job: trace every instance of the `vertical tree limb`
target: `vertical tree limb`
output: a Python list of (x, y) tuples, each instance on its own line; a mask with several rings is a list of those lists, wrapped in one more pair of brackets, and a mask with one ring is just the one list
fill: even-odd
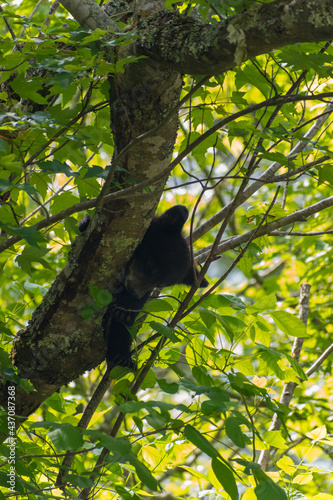
[[(306, 327), (308, 317), (309, 307), (310, 285), (306, 283), (301, 285), (299, 306), (300, 305), (299, 315), (298, 316)], [(284, 384), (280, 399), (280, 403), (284, 404), (285, 406), (289, 406), (295, 389), (298, 383), (293, 382), (289, 382)], [(292, 350), (292, 357), (298, 362), (300, 358), (300, 354), (304, 339), (302, 338), (295, 338)], [(262, 470), (266, 470), (267, 465), (269, 458), (269, 450), (263, 450), (260, 455), (258, 462), (262, 469)], [(281, 421), (276, 413), (275, 413), (270, 424), (269, 431), (275, 431), (280, 429), (281, 425)]]

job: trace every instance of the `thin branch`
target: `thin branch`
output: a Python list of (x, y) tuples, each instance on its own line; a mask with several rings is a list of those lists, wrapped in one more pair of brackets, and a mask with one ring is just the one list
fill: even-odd
[[(156, 357), (159, 352), (167, 341), (168, 340), (165, 336), (159, 340), (159, 341), (156, 347), (153, 349), (149, 358), (145, 363), (140, 372), (137, 379), (133, 384), (131, 391), (132, 395), (136, 395), (140, 388), (144, 380), (152, 367)], [(91, 480), (95, 480), (95, 474), (98, 473), (103, 466), (105, 457), (108, 455), (110, 450), (104, 447), (101, 453), (97, 460), (91, 476)], [(115, 438), (126, 415), (120, 412), (110, 433), (111, 437)], [(89, 497), (91, 489), (90, 487), (83, 489), (78, 497), (85, 500)]]
[[(46, 200), (42, 203), (35, 209), (23, 219), (21, 220), (20, 225), (21, 225), (28, 220), (34, 215), (42, 208), (43, 208), (47, 205), (58, 195), (62, 192), (63, 192), (66, 186), (75, 179), (75, 176), (71, 176), (62, 186), (58, 189)], [(96, 153), (92, 153), (90, 157), (86, 160), (86, 164), (88, 165), (89, 163), (94, 157)], [(79, 167), (77, 171), (77, 173), (79, 173), (83, 167)], [(104, 144), (102, 143), (98, 144), (98, 149)]]
[[(256, 237), (258, 237), (269, 234), (280, 227), (286, 226), (298, 222), (304, 222), (306, 218), (327, 208), (333, 206), (333, 196), (332, 196), (303, 209), (271, 222), (261, 228)], [(54, 224), (75, 213), (95, 207), (97, 198), (76, 204), (53, 216), (50, 216), (48, 220), (45, 219), (29, 227), (38, 230), (45, 228)], [(230, 237), (220, 243), (218, 247), (217, 254), (221, 254), (228, 250), (240, 247), (241, 245), (249, 240), (254, 230), (252, 230), (242, 235)], [(107, 201), (123, 198), (138, 189), (139, 185), (105, 196)], [(0, 253), (6, 250), (23, 238), (20, 236), (13, 236), (0, 245)], [(199, 263), (205, 262), (211, 250), (212, 246), (210, 245), (196, 253), (197, 259)], [(140, 184), (140, 188), (144, 185), (148, 185), (152, 180), (147, 180)], [(162, 175), (162, 173), (155, 176), (155, 181), (157, 181)]]
[[(307, 321), (309, 309), (310, 288), (311, 288), (309, 284), (302, 284), (300, 294), (300, 308), (298, 316), (306, 327)], [(280, 403), (288, 407), (293, 396), (297, 383), (293, 382), (289, 382), (284, 384), (280, 399)], [(291, 356), (298, 362), (300, 358), (300, 354), (304, 338), (295, 338), (293, 345)], [(269, 458), (269, 450), (263, 450), (260, 455), (258, 462), (262, 469), (262, 470), (266, 470), (267, 465)], [(280, 429), (281, 425), (281, 421), (279, 418), (277, 413), (275, 413), (270, 424), (269, 431), (275, 431)]]
[[(43, 0), (39, 0), (34, 8), (32, 12), (28, 18), (28, 21), (30, 21), (38, 9), (39, 7), (43, 2)], [(19, 38), (22, 38), (27, 28), (27, 23), (26, 25), (22, 30), (19, 36)]]
[[(84, 411), (82, 416), (77, 426), (83, 429), (87, 428), (92, 417), (105, 394), (109, 387), (111, 382), (110, 375), (110, 371), (107, 369), (102, 379), (99, 383), (87, 406)], [(58, 476), (55, 483), (55, 486), (61, 486), (63, 483), (63, 479), (67, 472), (67, 468), (71, 467), (73, 460), (75, 456), (75, 452), (68, 451), (65, 456), (62, 465), (63, 469), (60, 469)]]
[[(133, 139), (119, 154), (112, 162), (112, 167), (98, 197), (87, 201), (76, 204), (57, 214), (37, 223), (29, 227), (34, 227), (38, 230), (50, 226), (75, 213), (92, 208), (96, 207), (100, 204), (122, 198), (128, 198), (130, 194), (134, 193), (147, 186), (150, 186), (158, 182), (168, 174), (170, 170), (169, 166), (162, 171), (151, 178), (129, 188), (114, 193), (106, 194), (114, 173), (116, 167), (133, 147), (155, 133), (167, 123), (171, 118), (189, 98), (192, 95), (197, 91), (209, 77), (204, 77), (198, 83), (168, 114), (159, 124), (147, 132)], [(24, 169), (37, 158), (51, 143), (80, 118), (86, 114), (93, 111), (98, 107), (104, 105), (106, 101), (94, 106), (85, 111), (83, 110), (49, 140), (33, 155), (29, 159), (23, 166)], [(22, 239), (20, 236), (13, 236), (0, 245), (0, 253), (6, 250)], [(150, 195), (145, 192), (145, 196)]]
[[(258, 234), (265, 223), (268, 216), (276, 201), (279, 191), (279, 186), (276, 192), (271, 203), (263, 217), (258, 226), (252, 233), (245, 246), (241, 251), (237, 257), (229, 267), (225, 273), (205, 292), (201, 296), (198, 300), (197, 300), (182, 314), (181, 318), (187, 315), (192, 311), (210, 295), (226, 278), (236, 266), (241, 259), (242, 259), (250, 245), (258, 236)], [(198, 279), (199, 284), (200, 280), (203, 276), (210, 263), (210, 259), (214, 260), (216, 253), (217, 249), (215, 249), (213, 244), (210, 252), (206, 262), (199, 274)], [(185, 310), (193, 296), (196, 289), (192, 286), (191, 290), (190, 290), (182, 304), (180, 308), (183, 312)], [(193, 287), (194, 289), (193, 293), (191, 293)]]
[(279, 175), (274, 175), (271, 182), (279, 182), (284, 181), (288, 179), (292, 180), (293, 178), (298, 177), (304, 173), (305, 173), (310, 169), (325, 162), (329, 160), (332, 161), (332, 158), (327, 155), (325, 155), (321, 157), (297, 168), (287, 173)]
[(69, 129), (71, 125), (75, 124), (78, 120), (91, 112), (97, 111), (109, 105), (108, 101), (103, 101), (89, 108), (81, 110), (75, 117), (68, 122), (68, 124), (63, 127), (59, 130), (37, 151), (22, 165), (23, 171), (28, 166), (33, 163), (36, 158), (50, 145), (59, 137)]
[[(8, 30), (11, 35), (12, 39), (15, 40), (16, 38), (15, 32), (14, 31), (11, 26), (9, 21), (8, 21), (7, 17), (3, 16), (3, 18)], [(0, 5), (0, 12), (3, 12), (3, 9)], [(16, 68), (18, 66), (17, 64)], [(20, 64), (22, 64), (21, 62)]]
[[(304, 135), (302, 140), (293, 148), (287, 156), (288, 158), (292, 158), (304, 149), (308, 144), (309, 140), (313, 138), (323, 124), (328, 118), (333, 111), (333, 104), (329, 103), (325, 111)], [(262, 175), (258, 180), (254, 182), (244, 191), (242, 199), (240, 201), (241, 204), (254, 194), (265, 183), (269, 182), (274, 179), (274, 175), (283, 165), (275, 161)], [(194, 231), (193, 237), (194, 241), (200, 238), (204, 234), (210, 230), (224, 219), (230, 208), (232, 202), (230, 202), (210, 219)], [(273, 98), (258, 104), (262, 106), (256, 105), (251, 106), (245, 110), (248, 112), (250, 108), (253, 108), (253, 112), (262, 107), (275, 105), (279, 105), (281, 98), (277, 99)], [(228, 118), (219, 122), (220, 127), (224, 127)], [(285, 96), (286, 102), (292, 102), (292, 96)], [(233, 119), (236, 119), (236, 115), (240, 115), (241, 111), (233, 115)], [(198, 141), (198, 139), (191, 144), (191, 146)], [(300, 95), (297, 100), (302, 100)], [(308, 98), (313, 96), (303, 96)], [(206, 132), (206, 133), (211, 131), (212, 129)]]
[[(58, 8), (60, 3), (59, 2), (58, 0), (55, 0), (50, 9), (48, 15), (50, 16), (54, 14)], [(49, 16), (44, 22), (44, 26), (48, 27), (50, 23), (51, 19)]]
[[(44, 219), (29, 227), (38, 230), (51, 226), (67, 217), (76, 213), (96, 207), (98, 198), (92, 198), (92, 199), (82, 202), (73, 205), (53, 216), (50, 216), (48, 220)], [(118, 199), (127, 198), (132, 194), (144, 187), (153, 184), (157, 182), (166, 175), (166, 169), (150, 179), (147, 179), (141, 183), (121, 191), (115, 192), (105, 196), (104, 202), (117, 200)], [(22, 236), (13, 236), (1, 244), (0, 245), (0, 253), (6, 250), (22, 239)], [(143, 196), (151, 196), (154, 194), (146, 193)]]
[(283, 237), (292, 236), (318, 236), (330, 234), (333, 234), (333, 230), (322, 231), (306, 232), (289, 231), (287, 232), (283, 231), (279, 231), (275, 230), (277, 231), (273, 231), (268, 235), (273, 236), (279, 236)]
[[(332, 196), (312, 205), (297, 211), (282, 218), (273, 221), (260, 228), (256, 233), (256, 238), (266, 235), (270, 235), (272, 232), (280, 227), (286, 226), (298, 222), (305, 222), (308, 217), (323, 210), (333, 206), (333, 196)], [(228, 250), (238, 248), (249, 240), (256, 229), (255, 229), (241, 235), (233, 236), (221, 242), (218, 248), (217, 254), (221, 254)], [(208, 256), (212, 246), (211, 245), (197, 252), (197, 258), (198, 262), (204, 262)]]
[(305, 373), (308, 377), (314, 373), (317, 370), (333, 351), (333, 342), (321, 355), (313, 364), (309, 369), (305, 371)]
[[(33, 226), (38, 230), (58, 222), (64, 218), (80, 211), (95, 207), (98, 201), (104, 203), (113, 200), (123, 198), (143, 187), (150, 185), (159, 181), (177, 165), (181, 160), (185, 156), (209, 135), (226, 124), (240, 117), (253, 112), (265, 106), (279, 105), (283, 103), (296, 101), (302, 99), (317, 99), (328, 95), (332, 97), (333, 93), (316, 96), (304, 96), (300, 95), (286, 96), (284, 98), (270, 99), (261, 103), (251, 106), (220, 121), (213, 127), (203, 134), (197, 139), (163, 171), (135, 186), (131, 187), (119, 192), (106, 195), (102, 199), (102, 193), (104, 190), (105, 183), (98, 198), (77, 204), (55, 215), (50, 217), (48, 221), (41, 221)], [(208, 77), (204, 77), (185, 97), (165, 118), (161, 123), (146, 133), (134, 139), (120, 152), (113, 162), (112, 171), (116, 166), (127, 153), (129, 149), (149, 136), (163, 126), (166, 122), (179, 108), (197, 89)], [(274, 179), (274, 173), (280, 168), (281, 164), (273, 163), (259, 179), (251, 184), (244, 192), (239, 203), (239, 205), (247, 199), (258, 189), (265, 183), (270, 182)], [(105, 104), (104, 102), (81, 112), (59, 131), (49, 140), (24, 164), (24, 168), (28, 165), (58, 137), (82, 116), (96, 109)], [(193, 242), (211, 229), (225, 217), (231, 205), (229, 204), (193, 232)], [(290, 152), (291, 156), (306, 146), (308, 139), (312, 138), (333, 109), (333, 104), (329, 104), (326, 110), (304, 136), (305, 141), (300, 141), (298, 145)], [(22, 239), (20, 236), (13, 236), (0, 245), (0, 253), (4, 251)], [(111, 182), (112, 175), (107, 177)]]

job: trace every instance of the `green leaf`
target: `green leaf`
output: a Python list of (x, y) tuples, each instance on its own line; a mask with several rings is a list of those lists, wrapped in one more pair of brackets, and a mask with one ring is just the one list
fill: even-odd
[(285, 311), (278, 311), (272, 312), (270, 314), (278, 328), (282, 331), (288, 336), (301, 337), (307, 337), (308, 335), (306, 331), (306, 328), (303, 322), (296, 316)]
[(142, 463), (138, 460), (136, 459), (131, 462), (135, 465), (134, 466), (137, 474), (141, 482), (147, 486), (147, 487), (153, 491), (157, 491), (162, 489), (161, 488), (159, 484), (155, 478), (153, 476), (147, 467)]
[(279, 500), (288, 500), (286, 494), (282, 488), (277, 485), (273, 480), (262, 471), (257, 469), (252, 470), (254, 478), (260, 483), (255, 487), (255, 493), (258, 500), (266, 500), (270, 499)]
[(294, 69), (303, 71), (306, 70), (313, 72), (314, 70), (318, 72), (320, 76), (327, 76), (326, 65), (331, 66), (331, 53), (324, 53), (318, 52), (312, 53), (310, 52), (314, 49), (308, 44), (309, 50), (302, 44), (299, 46), (294, 45), (292, 46), (288, 46), (281, 49), (279, 54), (282, 62), (287, 64)]
[[(1, 164), (2, 168), (9, 172), (13, 172), (19, 175), (23, 173), (23, 171), (22, 167), (16, 159), (16, 156), (13, 154), (7, 154), (6, 156), (4, 153), (1, 157)], [(16, 187), (20, 188), (20, 184), (12, 184), (13, 188)], [(6, 181), (5, 179), (0, 179), (0, 184), (4, 181), (9, 183), (11, 185), (10, 181)], [(30, 187), (28, 183), (25, 185)]]
[(241, 431), (241, 425), (246, 425), (250, 428), (249, 424), (244, 417), (229, 417), (226, 421), (225, 425), (226, 429), (226, 433), (229, 438), (233, 441), (235, 445), (243, 449), (246, 445), (251, 443), (250, 439)]
[[(48, 291), (48, 290), (49, 289), (44, 286), (36, 283), (32, 283), (28, 281), (27, 280), (24, 284), (24, 289), (34, 294), (34, 295), (38, 295), (39, 293), (44, 297)], [(44, 267), (48, 267), (49, 269), (53, 269), (48, 265)]]
[[(222, 307), (229, 306), (237, 310), (243, 310), (245, 309), (245, 305), (243, 301), (240, 298), (233, 295), (227, 294), (215, 294), (214, 296), (214, 300), (216, 299), (219, 306), (216, 308)], [(211, 307), (214, 307), (213, 303)]]
[(246, 308), (246, 312), (249, 314), (253, 314), (258, 312), (267, 311), (268, 311), (275, 308), (276, 304), (276, 295), (277, 294), (273, 293), (272, 294), (264, 296), (259, 300), (252, 305)]
[(193, 376), (197, 381), (200, 385), (209, 386), (213, 386), (214, 384), (213, 380), (212, 379), (207, 372), (207, 370), (204, 366), (200, 366), (197, 365), (193, 366), (192, 371)]
[(166, 0), (165, 3), (166, 10), (167, 9), (171, 9), (173, 8), (173, 4), (177, 3), (177, 0)]
[(282, 435), (282, 430), (277, 430), (279, 431), (268, 431), (264, 433), (264, 439), (267, 444), (278, 449), (284, 450), (288, 448), (288, 447), (285, 440)]
[(114, 487), (116, 491), (120, 496), (123, 500), (142, 500), (142, 496), (140, 496), (133, 492), (133, 490), (128, 488), (123, 487), (115, 484)]
[(224, 414), (228, 411), (228, 407), (223, 400), (219, 401), (214, 400), (214, 401), (210, 400), (206, 400), (202, 402), (201, 406), (201, 410), (203, 414), (208, 416), (211, 415), (218, 414), (219, 416), (221, 413), (225, 413)]
[(36, 92), (42, 89), (43, 83), (43, 79), (26, 79), (23, 74), (19, 74), (11, 83), (12, 88), (20, 97), (24, 99), (28, 99), (39, 104), (47, 105), (48, 101), (43, 97)]
[[(10, 367), (6, 367), (6, 369), (3, 365), (3, 363), (0, 363), (1, 368), (4, 379), (4, 380), (12, 382), (19, 385), (23, 387), (23, 386), (21, 383), (20, 377), (17, 374), (14, 369)], [(33, 392), (30, 390), (26, 390), (26, 392)], [(7, 355), (9, 354), (7, 353), (6, 353)], [(22, 379), (25, 380), (27, 379)]]
[(165, 379), (158, 379), (157, 381), (160, 388), (165, 392), (169, 394), (175, 394), (177, 393), (179, 389), (179, 385), (176, 383), (167, 383)]
[(155, 387), (157, 379), (155, 372), (153, 370), (149, 370), (149, 371), (143, 382), (141, 386), (141, 389), (144, 390), (149, 388), (151, 389)]
[(90, 294), (93, 298), (95, 300), (96, 306), (101, 308), (105, 307), (111, 303), (112, 301), (112, 294), (107, 290), (101, 288), (96, 285), (90, 284), (89, 286), (89, 290)]
[(203, 307), (199, 307), (199, 313), (201, 318), (208, 329), (210, 329), (212, 326), (216, 321), (216, 316), (214, 312), (210, 310)]
[(82, 435), (79, 429), (69, 424), (57, 424), (56, 428), (50, 431), (48, 435), (52, 442), (58, 450), (74, 450), (80, 448), (83, 444), (83, 440)]
[(161, 401), (146, 401), (148, 402), (140, 401), (129, 401), (124, 403), (119, 406), (119, 410), (124, 413), (137, 413), (140, 409), (145, 409), (149, 412), (151, 408), (156, 408), (154, 407), (160, 408), (164, 412), (175, 409), (188, 413), (192, 411), (188, 407), (182, 404), (173, 404), (165, 403)]
[(1, 179), (0, 177), (0, 191), (15, 190), (19, 190), (23, 191), (32, 196), (38, 197), (38, 192), (31, 184), (27, 183), (18, 184), (14, 184), (7, 179)]
[[(31, 274), (31, 264), (34, 262), (38, 262), (44, 267), (48, 269), (52, 269), (52, 266), (42, 257), (49, 252), (47, 249), (34, 246), (26, 246), (23, 250), (21, 254), (17, 256), (16, 261), (20, 266), (23, 270), (29, 274)], [(27, 283), (27, 290), (29, 286)]]
[(144, 309), (145, 311), (157, 313), (162, 312), (170, 312), (174, 311), (174, 307), (166, 300), (165, 299), (157, 298), (158, 299), (154, 299), (150, 300), (146, 305), (145, 303)]
[(237, 265), (248, 279), (251, 275), (253, 267), (253, 263), (255, 263), (257, 259), (256, 256), (252, 255), (249, 251), (247, 251), (240, 260)]
[(13, 235), (18, 236), (27, 241), (31, 245), (35, 247), (39, 247), (38, 243), (45, 243), (47, 239), (37, 231), (35, 227), (18, 227), (2, 225), (0, 224), (7, 233)]
[(198, 448), (212, 458), (217, 458), (219, 455), (218, 451), (217, 451), (204, 435), (200, 433), (197, 429), (192, 426), (188, 424), (184, 429), (184, 434), (187, 439)]
[(235, 479), (232, 471), (229, 466), (225, 465), (219, 458), (213, 458), (212, 463), (212, 468), (216, 477), (225, 490), (228, 494), (232, 500), (238, 500), (239, 497)]
[[(62, 71), (62, 72), (55, 74), (53, 78), (51, 79), (50, 83), (59, 84), (62, 90), (69, 89), (72, 82), (74, 78), (74, 75), (66, 71)], [(55, 88), (59, 87), (55, 84)]]
[[(273, 162), (277, 162), (281, 164), (282, 165), (286, 165), (290, 166), (290, 160), (288, 157), (281, 153), (275, 152), (277, 153), (264, 152), (259, 155), (260, 158), (264, 158), (269, 160)], [(280, 209), (282, 213), (282, 214), (287, 215), (284, 211)], [(269, 205), (267, 204), (267, 209)]]
[(128, 439), (124, 438), (115, 438), (106, 434), (99, 433), (101, 434), (98, 437), (98, 438), (102, 446), (103, 446), (109, 450), (114, 454), (118, 454), (119, 458), (123, 457), (127, 457), (131, 452), (131, 444)]
[(223, 326), (224, 326), (224, 328), (227, 323), (234, 333), (245, 331), (247, 327), (246, 323), (240, 319), (236, 317), (227, 315), (218, 315), (218, 318)]
[(96, 305), (92, 304), (88, 304), (88, 305), (83, 306), (81, 310), (81, 315), (82, 319), (87, 320), (89, 320), (93, 314), (94, 314), (99, 311), (100, 308)]
[(166, 337), (174, 343), (178, 343), (179, 341), (178, 337), (173, 333), (174, 329), (163, 324), (153, 321), (149, 323), (152, 329)]
[(94, 485), (94, 481), (88, 478), (73, 474), (66, 474), (66, 481), (75, 486), (77, 486), (82, 489), (91, 487)]
[(52, 211), (53, 215), (55, 215), (60, 212), (66, 209), (67, 208), (71, 207), (79, 201), (78, 197), (77, 197), (72, 194), (68, 192), (64, 192), (66, 193), (62, 193), (54, 198), (52, 205)]
[(86, 166), (87, 171), (86, 172), (83, 178), (85, 179), (92, 178), (101, 178), (106, 179), (108, 175), (110, 169), (110, 165), (105, 168), (100, 167), (100, 166), (95, 165), (91, 167), (90, 166)]
[(263, 74), (259, 73), (255, 67), (250, 65), (242, 65), (242, 68), (236, 70), (236, 74), (235, 83), (237, 90), (240, 90), (244, 85), (248, 86), (250, 84), (254, 86), (254, 88), (258, 89), (263, 95), (266, 99), (271, 91), (271, 87)]
[(282, 357), (280, 353), (273, 349), (268, 347), (262, 346), (260, 351), (261, 351), (259, 355), (261, 360), (275, 373), (280, 380), (284, 380), (285, 376), (283, 371), (278, 364), (278, 362), (281, 358)]
[(319, 168), (318, 167), (318, 171), (320, 183), (328, 182), (332, 187), (333, 185), (333, 165), (329, 164), (326, 164)]
[(124, 393), (124, 394), (128, 393), (129, 385), (130, 387), (130, 381), (127, 379), (123, 378), (117, 381), (113, 387), (112, 391), (114, 395), (120, 394)]
[(72, 170), (66, 162), (61, 162), (57, 160), (53, 160), (51, 161), (45, 161), (38, 164), (39, 168), (45, 173), (51, 173), (55, 174), (58, 173), (62, 173), (69, 177), (77, 176), (81, 175), (79, 173)]
[(242, 373), (238, 373), (234, 374), (230, 373), (228, 376), (231, 385), (233, 389), (234, 389), (239, 393), (246, 397), (254, 396), (259, 394), (262, 395), (262, 390), (258, 387), (250, 382)]
[(284, 353), (290, 364), (300, 378), (305, 381), (308, 379), (304, 371), (297, 361), (291, 356), (288, 353)]

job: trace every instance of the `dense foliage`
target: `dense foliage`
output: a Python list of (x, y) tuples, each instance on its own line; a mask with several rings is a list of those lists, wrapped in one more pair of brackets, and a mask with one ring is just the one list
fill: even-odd
[[(190, 296), (184, 287), (173, 287), (148, 303), (138, 329), (138, 374), (114, 367), (111, 386), (100, 398), (98, 409), (81, 423), (81, 416), (104, 374), (105, 364), (92, 370), (48, 398), (43, 405), (22, 424), (15, 437), (15, 498), (82, 498), (89, 491), (96, 498), (159, 498), (163, 489), (173, 498), (233, 499), (333, 499), (332, 454), (332, 372), (330, 358), (321, 354), (330, 352), (333, 320), (332, 185), (332, 66), (333, 50), (330, 43), (287, 46), (245, 63), (226, 74), (212, 77), (184, 77), (183, 96), (190, 95), (179, 113), (179, 129), (174, 154), (174, 168), (159, 204), (160, 213), (178, 202), (189, 207), (193, 216), (187, 226), (199, 262), (207, 267), (210, 289)], [(20, 379), (9, 358), (14, 335), (23, 328), (66, 262), (71, 245), (78, 233), (78, 222), (87, 209), (93, 216), (94, 202), (110, 169), (114, 145), (110, 129), (108, 75), (121, 73), (138, 59), (128, 58), (116, 63), (106, 62), (98, 41), (103, 35), (102, 30), (89, 31), (80, 27), (61, 6), (48, 16), (50, 4), (30, 2), (10, 2), (2, 9), (0, 60), (1, 73), (0, 184), (1, 271), (0, 278), (1, 364), (4, 380), (31, 390), (27, 381)], [(236, 13), (252, 2), (213, 2), (211, 11), (203, 1), (196, 2), (199, 11), (211, 24)], [(3, 442), (0, 498), (10, 498), (11, 449), (9, 440)], [(125, 30), (110, 46), (132, 44), (133, 35)], [(295, 390), (289, 407), (280, 397), (286, 383)], [(91, 294), (96, 303), (88, 315), (106, 305), (92, 285)], [(303, 288), (302, 319), (298, 318), (301, 284), (311, 284), (310, 296)], [(7, 435), (11, 420), (4, 415), (1, 431)], [(211, 221), (223, 209), (226, 215), (215, 223)], [(274, 413), (282, 425), (270, 427)], [(266, 473), (260, 466), (265, 455)], [(180, 8), (189, 10), (187, 1)]]

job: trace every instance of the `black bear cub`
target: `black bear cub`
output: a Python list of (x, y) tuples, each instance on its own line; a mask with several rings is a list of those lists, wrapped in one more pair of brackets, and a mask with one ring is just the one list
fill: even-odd
[[(115, 297), (115, 301), (108, 306), (102, 322), (107, 343), (107, 351), (106, 358), (109, 366), (118, 365), (133, 368), (134, 366), (130, 353), (132, 337), (127, 328), (133, 325), (136, 317), (148, 299), (153, 289), (178, 284), (192, 285), (195, 281), (194, 273), (198, 273), (197, 267), (191, 262), (189, 246), (182, 233), (182, 229), (188, 217), (188, 209), (182, 205), (176, 205), (160, 216), (154, 217), (143, 239), (136, 249), (126, 269), (123, 290)], [(199, 287), (205, 287), (209, 284), (204, 277), (201, 282)]]

